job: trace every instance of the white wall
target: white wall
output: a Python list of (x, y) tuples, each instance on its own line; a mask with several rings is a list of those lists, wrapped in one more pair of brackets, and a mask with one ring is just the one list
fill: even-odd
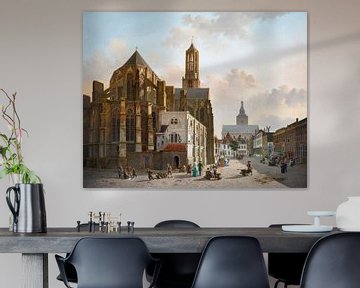
[[(349, 195), (360, 195), (359, 183), (360, 147), (360, 80), (360, 22), (358, 14), (360, 2), (356, 0), (323, 0), (311, 1), (255, 0), (239, 1), (231, 0), (171, 1), (167, 0), (137, 1), (60, 0), (56, 1), (42, 0), (0, 0), (0, 86), (8, 91), (17, 91), (20, 112), (24, 126), (31, 134), (24, 144), (24, 153), (28, 164), (42, 177), (47, 192), (46, 197), (48, 226), (73, 226), (78, 219), (85, 220), (88, 210), (103, 210), (123, 213), (125, 220), (130, 219), (136, 222), (136, 226), (151, 226), (165, 218), (185, 218), (196, 221), (202, 226), (266, 226), (274, 222), (300, 222), (311, 221), (305, 211), (313, 209), (332, 210)], [(227, 191), (150, 191), (82, 189), (82, 96), (81, 85), (82, 53), (82, 11), (146, 10), (187, 11), (196, 10), (279, 11), (309, 11), (309, 114), (308, 118), (309, 152), (309, 189)], [(20, 256), (1, 254), (0, 259), (0, 277), (3, 287), (20, 287)], [(8, 209), (5, 203), (5, 188), (9, 185), (4, 179), (0, 183), (3, 196), (0, 206), (0, 226), (8, 225)], [(50, 255), (50, 287), (63, 287), (53, 279), (56, 273), (54, 259)], [(327, 222), (334, 224), (333, 219)]]

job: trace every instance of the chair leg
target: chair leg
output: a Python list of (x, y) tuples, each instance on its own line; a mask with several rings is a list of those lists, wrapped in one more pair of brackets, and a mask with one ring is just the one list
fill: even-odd
[(280, 283), (284, 283), (284, 286), (282, 287), (287, 288), (288, 287), (287, 283), (280, 280), (277, 280), (274, 285), (274, 288), (277, 288), (279, 284)]
[(281, 281), (279, 280), (277, 280), (274, 285), (274, 288), (277, 288), (279, 283), (281, 283)]

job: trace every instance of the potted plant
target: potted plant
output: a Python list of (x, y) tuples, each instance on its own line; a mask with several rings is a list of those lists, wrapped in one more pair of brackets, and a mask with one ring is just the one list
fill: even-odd
[(14, 185), (8, 188), (6, 194), (6, 199), (9, 207), (13, 215), (13, 232), (46, 232), (46, 220), (45, 203), (42, 183), (40, 177), (37, 175), (25, 165), (21, 150), (22, 140), (24, 135), (28, 135), (28, 133), (21, 125), (21, 121), (16, 106), (16, 93), (9, 95), (5, 90), (0, 89), (1, 93), (5, 96), (5, 103), (0, 105), (1, 115), (5, 123), (8, 127), (8, 132), (4, 134), (1, 130), (0, 137), (0, 179), (9, 175)]
[[(21, 126), (21, 121), (16, 108), (16, 93), (10, 96), (7, 92), (2, 89), (0, 90), (6, 97), (8, 103), (4, 104), (0, 104), (1, 111), (1, 115), (9, 129), (8, 136), (4, 133), (0, 133), (0, 139), (2, 143), (0, 143), (0, 164), (2, 168), (0, 171), (0, 179), (9, 175), (15, 179), (14, 183), (41, 183), (41, 179), (31, 170), (25, 165), (21, 150), (22, 139), (24, 135), (28, 136), (28, 132), (23, 128)], [(16, 179), (15, 175), (19, 175), (19, 179)]]

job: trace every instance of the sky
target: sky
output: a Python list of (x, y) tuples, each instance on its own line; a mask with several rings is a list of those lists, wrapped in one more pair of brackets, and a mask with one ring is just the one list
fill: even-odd
[(156, 74), (169, 85), (181, 88), (181, 80), (185, 72), (185, 52), (193, 42), (200, 55), (200, 75), (201, 87), (209, 87), (214, 116), (215, 136), (221, 136), (222, 125), (235, 125), (242, 100), (250, 123), (263, 128), (270, 125), (270, 132), (292, 123), (297, 118), (302, 119), (307, 117), (307, 62), (307, 12), (151, 12), (84, 12), (83, 17), (83, 94), (91, 95), (92, 81), (97, 80), (104, 83), (107, 89), (113, 71), (122, 66), (133, 53), (137, 49)]

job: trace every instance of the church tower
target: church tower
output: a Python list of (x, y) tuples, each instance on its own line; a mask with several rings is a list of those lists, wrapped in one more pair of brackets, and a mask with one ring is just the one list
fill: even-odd
[(186, 50), (185, 61), (185, 77), (182, 78), (182, 87), (183, 89), (192, 88), (200, 88), (199, 71), (199, 52), (192, 43), (191, 43), (190, 47)]
[(241, 107), (239, 113), (236, 118), (236, 124), (239, 125), (248, 125), (248, 116), (246, 115), (245, 110), (243, 105), (243, 101), (241, 101)]

